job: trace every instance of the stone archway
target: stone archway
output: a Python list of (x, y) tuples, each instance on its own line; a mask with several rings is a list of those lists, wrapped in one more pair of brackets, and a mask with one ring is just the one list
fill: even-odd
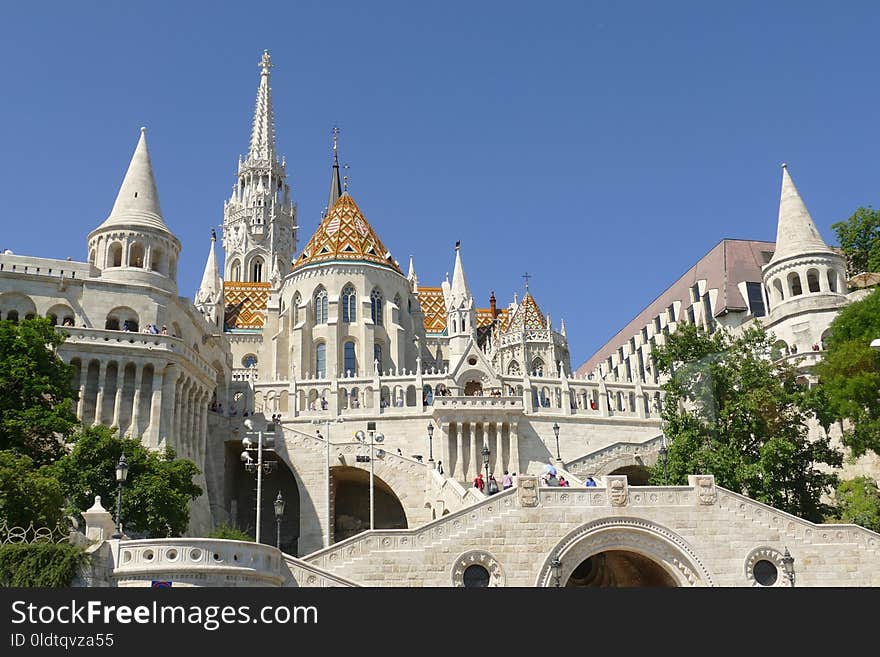
[(470, 380), (465, 383), (464, 392), (465, 396), (478, 396), (482, 395), (483, 390), (482, 383), (477, 380)]
[(607, 473), (609, 475), (624, 475), (628, 477), (628, 486), (645, 486), (649, 485), (650, 469), (644, 465), (637, 463), (619, 467)]
[[(361, 468), (348, 466), (336, 466), (331, 469), (333, 509), (333, 541), (338, 542), (370, 529), (370, 509), (369, 472)], [(374, 473), (374, 529), (408, 529), (406, 513), (403, 506), (391, 486)]]
[(570, 533), (547, 555), (538, 575), (536, 586), (555, 586), (556, 574), (551, 564), (555, 556), (560, 560), (559, 576), (560, 586), (573, 587), (622, 587), (626, 586), (665, 587), (714, 586), (712, 575), (683, 538), (665, 527), (641, 518), (610, 517), (592, 522)]

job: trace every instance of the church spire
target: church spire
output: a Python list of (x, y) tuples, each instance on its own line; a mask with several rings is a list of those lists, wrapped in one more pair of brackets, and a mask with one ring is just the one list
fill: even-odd
[(775, 252), (769, 263), (773, 263), (791, 256), (816, 251), (827, 252), (831, 251), (820, 235), (787, 169), (787, 165), (783, 164), (782, 182), (779, 208), (777, 234)]
[(143, 226), (170, 232), (163, 219), (149, 152), (146, 139), (146, 128), (141, 127), (139, 139), (110, 214), (100, 227), (105, 227), (114, 225)]
[(418, 291), (418, 278), (415, 270), (414, 263), (414, 256), (410, 254), (408, 271), (407, 280), (411, 282), (413, 286), (414, 291)]
[(460, 252), (460, 241), (456, 241), (456, 257), (455, 261), (452, 281), (450, 289), (450, 297), (448, 305), (458, 308), (467, 303), (471, 300), (471, 294), (465, 277)]
[(257, 95), (250, 146), (247, 161), (252, 163), (259, 161), (271, 163), (276, 162), (274, 116), (270, 83), (270, 70), (273, 65), (268, 50), (264, 50), (260, 63), (261, 75)]
[(210, 249), (200, 286), (194, 298), (194, 306), (213, 324), (218, 325), (222, 316), (223, 296), (223, 285), (219, 273), (215, 249), (216, 233), (212, 227)]
[(333, 131), (333, 159), (331, 181), (327, 207), (327, 213), (333, 207), (341, 195), (342, 189), (339, 167), (338, 156), (338, 142), (339, 128), (334, 126)]

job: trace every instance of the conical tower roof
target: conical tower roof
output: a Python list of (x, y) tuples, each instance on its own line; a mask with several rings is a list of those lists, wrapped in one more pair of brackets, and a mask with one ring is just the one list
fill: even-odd
[(214, 303), (219, 297), (222, 290), (222, 284), (220, 278), (215, 249), (216, 235), (212, 228), (211, 246), (206, 263), (201, 283), (194, 300), (195, 305), (210, 303)]
[(531, 329), (547, 329), (546, 320), (537, 303), (529, 291), (527, 291), (516, 310), (507, 327), (506, 332), (512, 332), (517, 333)]
[(365, 261), (385, 266), (402, 275), (402, 271), (392, 258), (388, 250), (365, 218), (352, 197), (348, 193), (344, 193), (329, 210), (293, 265), (294, 270), (311, 264), (334, 261)]
[(817, 251), (832, 252), (820, 235), (787, 169), (787, 165), (783, 164), (782, 181), (775, 252), (768, 265), (791, 256)]
[(114, 226), (143, 226), (171, 233), (163, 219), (146, 139), (146, 128), (142, 127), (139, 139), (110, 214), (99, 228)]
[(449, 308), (459, 308), (470, 303), (472, 296), (469, 289), (464, 272), (460, 250), (460, 242), (456, 242), (456, 253), (452, 281), (450, 289), (448, 304)]

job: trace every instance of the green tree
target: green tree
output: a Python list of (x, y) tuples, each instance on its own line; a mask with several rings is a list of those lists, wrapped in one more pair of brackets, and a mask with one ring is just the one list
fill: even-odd
[(0, 451), (0, 519), (4, 519), (12, 526), (28, 527), (32, 522), (35, 528), (47, 528), (54, 529), (63, 519), (64, 500), (59, 482), (45, 468), (35, 469), (31, 458), (9, 451)]
[(64, 335), (53, 327), (48, 319), (37, 318), (16, 323), (6, 320), (0, 321), (0, 450), (12, 450), (30, 457), (37, 466), (51, 463), (65, 452), (63, 440), (73, 429), (77, 421), (74, 410), (75, 395), (70, 384), (74, 370), (57, 356), (56, 349), (64, 342)]
[(208, 538), (226, 539), (244, 541), (254, 542), (255, 539), (242, 530), (226, 523), (221, 523), (207, 534)]
[(865, 476), (861, 476), (840, 483), (836, 490), (835, 499), (837, 503), (837, 514), (828, 520), (857, 524), (874, 531), (880, 532), (880, 490), (875, 480)]
[[(759, 323), (735, 337), (721, 330), (711, 334), (693, 325), (685, 324), (652, 352), (659, 371), (669, 377), (664, 387), (666, 394), (662, 414), (665, 432), (669, 440), (668, 463), (670, 483), (685, 484), (687, 474), (704, 473), (713, 474), (718, 484), (785, 511), (819, 523), (831, 510), (821, 499), (837, 485), (838, 477), (820, 466), (841, 466), (842, 454), (831, 447), (828, 438), (808, 440), (806, 422), (813, 408), (805, 386), (798, 383), (796, 369), (788, 362), (771, 360), (774, 339)], [(651, 471), (651, 483), (663, 483), (663, 465), (658, 463)]]
[(849, 276), (864, 272), (880, 272), (880, 210), (875, 210), (870, 207), (859, 207), (849, 219), (832, 224), (832, 229), (836, 232), (840, 246), (847, 263), (847, 269)]
[(137, 439), (116, 437), (114, 429), (102, 426), (85, 428), (73, 438), (72, 451), (58, 460), (53, 469), (60, 482), (72, 513), (79, 513), (93, 505), (95, 495), (101, 495), (103, 505), (116, 516), (117, 486), (114, 468), (123, 452), (129, 465), (128, 477), (124, 485), (122, 512), (123, 525), (127, 533), (139, 533), (151, 537), (165, 537), (181, 535), (185, 531), (189, 521), (188, 503), (202, 494), (202, 488), (192, 481), (200, 473), (198, 468), (192, 461), (177, 458), (173, 449), (167, 448), (161, 452), (149, 451)]
[(815, 372), (819, 378), (817, 393), (826, 400), (831, 416), (821, 419), (826, 428), (831, 420), (849, 421), (844, 425), (842, 443), (852, 449), (854, 456), (859, 456), (870, 450), (880, 455), (880, 370), (880, 352), (870, 347), (871, 341), (880, 337), (880, 287), (866, 297), (843, 308), (829, 326), (823, 360), (815, 366)]

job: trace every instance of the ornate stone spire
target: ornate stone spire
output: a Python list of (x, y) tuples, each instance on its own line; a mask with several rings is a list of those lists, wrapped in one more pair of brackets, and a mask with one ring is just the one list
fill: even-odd
[(170, 232), (163, 219), (146, 139), (146, 128), (142, 127), (139, 139), (110, 215), (99, 227), (118, 226), (143, 226)]
[(472, 303), (472, 298), (465, 276), (462, 263), (460, 251), (460, 241), (456, 241), (456, 254), (452, 282), (450, 288), (450, 297), (448, 301), (448, 307), (453, 308), (459, 308)]
[(787, 169), (787, 165), (783, 164), (782, 181), (775, 252), (769, 263), (770, 264), (791, 256), (811, 252), (832, 252), (819, 233)]
[(342, 188), (339, 168), (338, 155), (338, 138), (339, 132), (338, 127), (334, 127), (333, 132), (333, 159), (331, 181), (327, 207), (327, 211), (334, 206), (336, 202), (342, 194)]
[(261, 75), (257, 95), (250, 147), (247, 162), (265, 162), (272, 163), (276, 162), (274, 117), (270, 83), (270, 70), (272, 66), (271, 60), (268, 50), (264, 50), (260, 63)]
[(213, 323), (217, 321), (217, 306), (222, 303), (223, 291), (223, 285), (219, 273), (215, 249), (216, 237), (215, 229), (211, 229), (211, 245), (200, 286), (194, 298), (194, 305), (201, 312)]
[(414, 263), (414, 256), (410, 254), (408, 271), (407, 278), (411, 283), (415, 292), (418, 292), (418, 277), (415, 270)]

